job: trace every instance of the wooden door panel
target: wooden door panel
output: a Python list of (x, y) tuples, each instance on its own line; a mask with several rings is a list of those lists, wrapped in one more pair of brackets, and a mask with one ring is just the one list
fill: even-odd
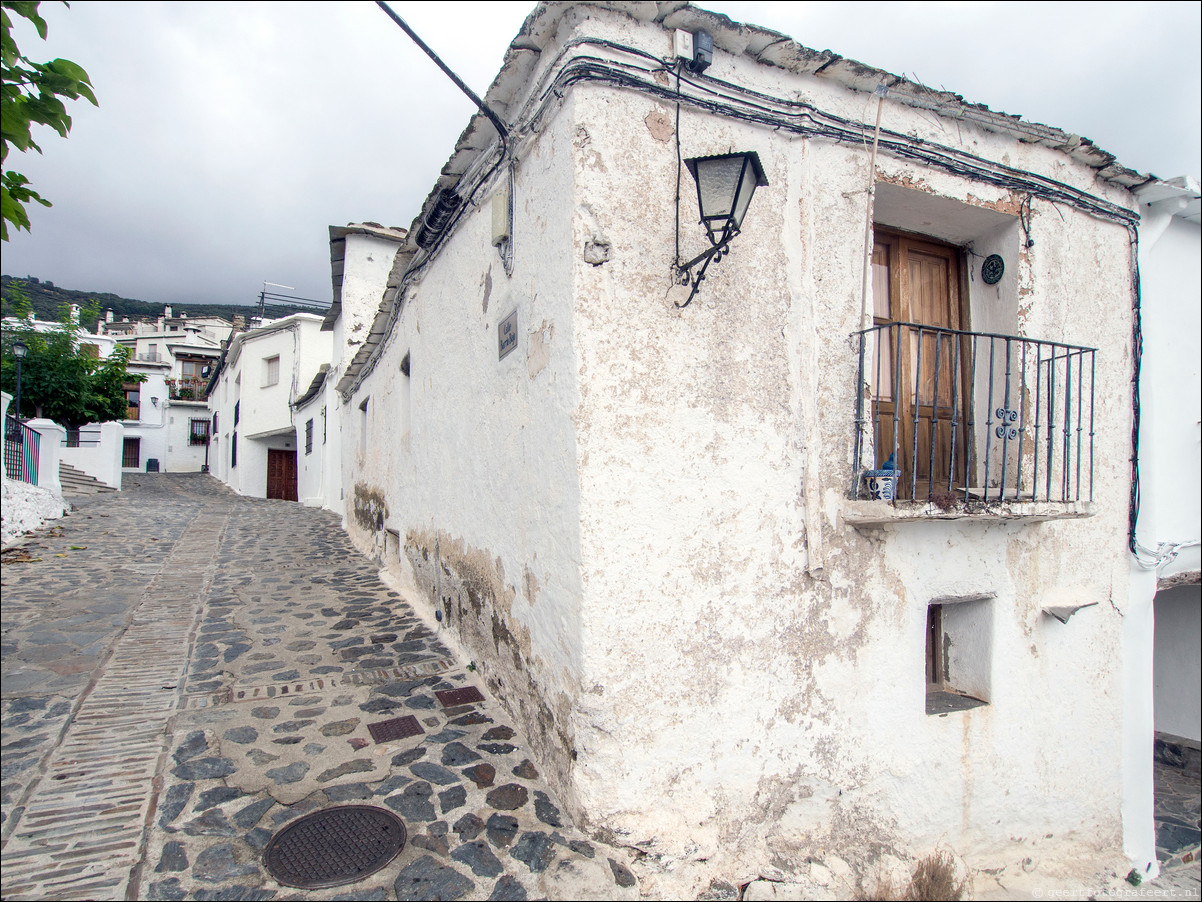
[(297, 484), (297, 467), (296, 452), (291, 450), (268, 449), (266, 498), (270, 499), (298, 501)]
[[(878, 464), (892, 452), (894, 425), (891, 419), (896, 408), (899, 479), (898, 497), (924, 499), (933, 491), (944, 491), (949, 484), (963, 484), (966, 456), (962, 453), (963, 435), (959, 433), (955, 454), (951, 447), (958, 430), (953, 418), (963, 421), (965, 382), (962, 347), (956, 335), (934, 330), (961, 330), (962, 322), (959, 294), (959, 252), (956, 248), (887, 231), (875, 233), (873, 268), (874, 324), (913, 323), (931, 330), (905, 326), (897, 330), (882, 330), (875, 352), (887, 358), (875, 363), (869, 377), (876, 415), (890, 420), (877, 419)], [(897, 398), (886, 376), (897, 381)], [(890, 331), (899, 337), (898, 347), (894, 349)]]

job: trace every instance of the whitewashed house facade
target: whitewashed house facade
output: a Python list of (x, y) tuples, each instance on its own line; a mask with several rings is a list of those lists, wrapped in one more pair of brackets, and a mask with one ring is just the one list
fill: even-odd
[[(1027, 882), (1156, 868), (1151, 813), (1151, 701), (1127, 672), (1152, 666), (1151, 636), (1129, 628), (1117, 599), (1128, 597), (1137, 187), (1148, 181), (1086, 141), (682, 4), (541, 4), (527, 21), (485, 99), (507, 123), (504, 146), (484, 115), (474, 117), (394, 260), (376, 309), (354, 309), (367, 339), (348, 355), (348, 333), (335, 334), (347, 526), (354, 540), (443, 617), (532, 742), (542, 770), (581, 822), (647, 852), (643, 874), (680, 893), (767, 876), (788, 881), (870, 878), (882, 864), (949, 848), (971, 868)], [(753, 151), (763, 175), (738, 233), (692, 299), (674, 264), (707, 250), (687, 159)], [(712, 65), (689, 65), (705, 37), (713, 37)], [(899, 479), (870, 481), (892, 456)]]
[(239, 494), (255, 497), (298, 501), (298, 441), (303, 442), (304, 423), (299, 423), (294, 403), (306, 393), (322, 366), (329, 366), (330, 337), (321, 331), (321, 316), (298, 312), (255, 329), (235, 334), (215, 367), (208, 386), (208, 410), (211, 420), (210, 471)]
[[(335, 386), (374, 328), (380, 298), (387, 285), (397, 252), (406, 235), (406, 230), (384, 227), (374, 223), (352, 223), (345, 226), (329, 226), (332, 293), (333, 301), (322, 322), (322, 331), (330, 333), (332, 356), (327, 367), (318, 373), (306, 393), (294, 403), (304, 452), (299, 457), (299, 494), (301, 502), (314, 506), (321, 506), (345, 516), (343, 469), (342, 425), (347, 413)], [(320, 436), (320, 441), (308, 439), (311, 434)]]
[(110, 312), (97, 329), (132, 351), (128, 371), (145, 376), (145, 382), (127, 384), (128, 416), (124, 422), (125, 430), (122, 466), (124, 471), (199, 472), (206, 467), (210, 421), (204, 394), (209, 376), (233, 330), (232, 323), (216, 317), (175, 317), (169, 305), (155, 322), (113, 322)]
[(1129, 621), (1145, 643), (1152, 634), (1155, 652), (1152, 669), (1140, 668), (1130, 675), (1138, 687), (1133, 704), (1144, 703), (1151, 682), (1156, 739), (1162, 744), (1185, 747), (1196, 768), (1202, 733), (1202, 674), (1200, 668), (1202, 637), (1202, 502), (1197, 491), (1186, 487), (1187, 474), (1202, 472), (1202, 359), (1197, 338), (1202, 330), (1202, 203), (1197, 177), (1153, 181), (1137, 191), (1141, 204), (1140, 255), (1142, 337), (1139, 466), (1140, 509), (1137, 553), (1132, 570)]

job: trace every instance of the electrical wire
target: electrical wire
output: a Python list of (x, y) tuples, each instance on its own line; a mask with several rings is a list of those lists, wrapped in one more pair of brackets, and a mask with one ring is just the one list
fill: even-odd
[[(679, 104), (687, 103), (697, 111), (842, 144), (861, 144), (866, 125), (819, 109), (808, 103), (774, 96), (708, 75), (685, 77), (681, 67), (638, 48), (599, 38), (578, 38), (566, 43), (541, 75), (510, 129), (521, 138), (537, 134), (541, 121), (574, 83), (595, 83), (639, 92), (678, 106), (676, 136), (679, 157)], [(1064, 204), (1096, 218), (1121, 223), (1133, 230), (1139, 219), (1137, 213), (1058, 180), (983, 158), (969, 152), (890, 130), (881, 130), (880, 152), (979, 182), (1026, 194), (1024, 221), (1028, 244), (1031, 200), (1034, 196), (1053, 204)], [(501, 148), (484, 153), (473, 170), (485, 170), (479, 177), (465, 172), (458, 184), (469, 186), (463, 202), (433, 246), (415, 255), (400, 281), (390, 313), (386, 333), (390, 338), (410, 289), (434, 258), (507, 157), (515, 157), (511, 145), (516, 139), (499, 129)], [(371, 373), (389, 338), (374, 347), (344, 394), (348, 399)], [(607, 49), (638, 62), (580, 54), (563, 63), (568, 54), (582, 45)], [(678, 79), (674, 88), (659, 83), (654, 76), (674, 73)], [(676, 261), (679, 265), (679, 176), (678, 172)], [(474, 98), (494, 125), (498, 124), (478, 98)], [(1133, 487), (1133, 510), (1138, 511), (1137, 485)], [(379, 5), (395, 19), (399, 18), (379, 0)], [(432, 52), (423, 46), (436, 62), (445, 67)], [(1135, 292), (1138, 306), (1138, 271)], [(682, 84), (691, 90), (684, 94)]]

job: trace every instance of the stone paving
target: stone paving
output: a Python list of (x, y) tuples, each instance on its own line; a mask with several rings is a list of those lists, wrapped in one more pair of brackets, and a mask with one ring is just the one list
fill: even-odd
[[(334, 515), (293, 504), (239, 498), (208, 476), (127, 476), (125, 492), (87, 500), (74, 514), (3, 557), (3, 897), (13, 898), (288, 899), (419, 899), (636, 898), (627, 851), (602, 845), (572, 826), (496, 701), (448, 698), (444, 690), (484, 687), (351, 546)], [(344, 803), (372, 804), (394, 810), (406, 824), (409, 843), (387, 867), (356, 883), (324, 890), (300, 890), (277, 884), (263, 866), (263, 850), (274, 833), (305, 813)]]

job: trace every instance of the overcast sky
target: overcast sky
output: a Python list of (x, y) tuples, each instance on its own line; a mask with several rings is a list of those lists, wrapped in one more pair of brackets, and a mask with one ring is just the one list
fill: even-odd
[[(45, 155), (11, 153), (5, 167), (25, 173), (54, 208), (29, 207), (33, 233), (13, 232), (3, 248), (3, 273), (49, 279), (62, 287), (118, 294), (186, 309), (188, 302), (254, 303), (265, 280), (292, 286), (298, 295), (330, 302), (327, 225), (360, 221), (409, 226), (474, 108), (374, 3), (78, 2), (42, 5), (50, 36), (44, 43), (30, 27), (15, 28), (21, 50), (32, 59), (70, 58), (88, 70), (101, 106), (73, 102), (74, 130), (65, 142), (45, 128), (38, 137)], [(961, 94), (968, 100), (1089, 137), (1127, 166), (1163, 177), (1202, 173), (1200, 3), (699, 3), (698, 5), (787, 34), (812, 49), (824, 49)], [(394, 2), (393, 7), (479, 93), (484, 94), (532, 3)]]

